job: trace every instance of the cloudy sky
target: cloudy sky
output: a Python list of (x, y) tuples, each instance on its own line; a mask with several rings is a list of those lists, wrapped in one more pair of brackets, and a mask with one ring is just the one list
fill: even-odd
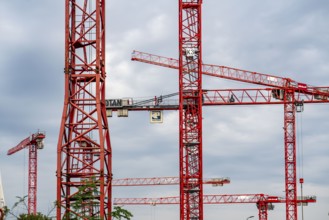
[[(64, 0), (0, 0), (0, 147), (0, 167), (7, 205), (11, 207), (17, 200), (16, 196), (27, 195), (28, 150), (6, 156), (7, 150), (38, 129), (46, 132), (45, 148), (39, 152), (38, 181), (38, 210), (46, 214), (55, 200), (56, 186), (55, 178), (57, 141), (64, 97)], [(273, 1), (265, 0), (203, 0), (203, 62), (240, 68), (289, 78), (316, 86), (329, 86), (329, 22), (329, 0), (279, 0)], [(219, 188), (204, 187), (204, 194), (228, 194), (261, 193), (271, 195), (284, 196), (284, 173), (283, 106), (231, 106), (203, 107), (204, 178), (230, 177), (232, 183)], [(126, 1), (112, 0), (107, 2), (107, 36), (106, 40), (107, 70), (108, 75), (106, 92), (109, 99), (125, 97), (144, 98), (172, 93), (178, 91), (177, 71), (130, 61), (132, 50), (138, 50), (174, 58), (178, 58), (178, 0), (130, 0)], [(164, 124), (149, 124), (149, 112), (130, 112), (128, 118), (109, 117), (110, 132), (113, 151), (113, 166), (114, 178), (178, 176), (178, 111), (164, 113)], [(317, 195), (317, 203), (304, 208), (305, 219), (325, 220), (329, 218), (329, 135), (328, 104), (307, 104), (303, 113), (297, 114), (298, 178), (304, 177), (304, 195)], [(205, 219), (222, 219), (239, 220), (258, 213), (255, 205), (205, 205)], [(178, 195), (178, 186), (113, 188), (113, 197), (161, 197)], [(154, 220), (179, 219), (179, 206), (126, 207), (132, 211), (136, 219)], [(248, 84), (204, 77), (203, 89), (250, 88)], [(285, 219), (285, 204), (279, 204), (269, 214), (269, 219)]]

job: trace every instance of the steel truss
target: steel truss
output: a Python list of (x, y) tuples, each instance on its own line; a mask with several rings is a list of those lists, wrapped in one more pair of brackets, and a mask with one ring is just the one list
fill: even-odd
[(202, 0), (179, 0), (179, 133), (179, 148), (180, 178), (180, 220), (203, 220), (203, 188), (202, 181), (203, 177), (202, 172), (202, 57), (201, 34), (201, 10)]
[(112, 176), (111, 157), (111, 149), (105, 104), (105, 79), (106, 75), (105, 68), (105, 0), (66, 0), (65, 39), (65, 90), (64, 107), (59, 135), (57, 157), (57, 219), (67, 219), (76, 218), (81, 219), (93, 217), (99, 219), (110, 219), (111, 207), (111, 180)]

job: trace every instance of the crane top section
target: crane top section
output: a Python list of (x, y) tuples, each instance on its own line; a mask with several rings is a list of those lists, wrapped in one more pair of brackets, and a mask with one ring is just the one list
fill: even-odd
[[(307, 83), (298, 82), (292, 79), (266, 74), (235, 68), (224, 66), (215, 65), (207, 64), (202, 64), (202, 74), (210, 76), (216, 77), (248, 83), (266, 86), (283, 89), (291, 89), (296, 90), (301, 93), (329, 97), (329, 87), (317, 87), (306, 84)], [(179, 61), (176, 59), (166, 57), (143, 52), (137, 51), (133, 51), (131, 59), (132, 60), (160, 66), (175, 69), (179, 69)]]
[(45, 132), (41, 132), (39, 131), (33, 134), (21, 141), (18, 145), (14, 147), (9, 150), (8, 149), (7, 155), (11, 155), (23, 149), (33, 145), (37, 147), (37, 149), (43, 149), (44, 145), (43, 140), (45, 137)]

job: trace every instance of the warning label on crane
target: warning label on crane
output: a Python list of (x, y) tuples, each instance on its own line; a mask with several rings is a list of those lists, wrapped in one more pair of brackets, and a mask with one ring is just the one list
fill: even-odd
[(150, 123), (163, 123), (163, 111), (159, 110), (154, 110), (150, 111)]

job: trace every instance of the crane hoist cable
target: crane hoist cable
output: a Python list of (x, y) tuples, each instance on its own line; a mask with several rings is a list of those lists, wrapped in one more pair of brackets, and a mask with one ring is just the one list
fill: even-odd
[[(303, 178), (304, 175), (303, 174), (304, 155), (303, 138), (303, 114), (301, 111), (298, 115), (297, 113), (297, 141), (298, 141), (297, 145), (298, 155), (297, 160), (299, 167), (299, 177), (302, 178)], [(299, 114), (299, 118), (298, 116)]]
[(25, 149), (23, 152), (23, 175), (22, 188), (22, 192), (23, 192), (22, 196), (25, 196), (26, 194), (25, 188), (26, 186), (26, 175), (27, 171), (26, 167), (27, 167), (26, 165), (27, 157)]
[(158, 104), (162, 102), (163, 100), (163, 99), (175, 96), (179, 94), (177, 91), (176, 93), (172, 93), (167, 95), (163, 95), (157, 96), (154, 98), (149, 99), (136, 102), (136, 103), (133, 104), (137, 106), (139, 105), (148, 104), (146, 103), (154, 102), (156, 99)]

